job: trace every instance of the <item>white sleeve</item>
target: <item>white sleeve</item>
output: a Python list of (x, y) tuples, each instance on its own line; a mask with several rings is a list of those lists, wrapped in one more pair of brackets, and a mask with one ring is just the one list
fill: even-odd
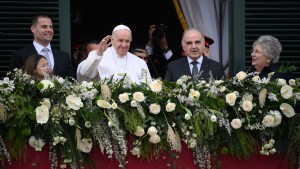
[(151, 47), (146, 44), (145, 48), (146, 48), (148, 55), (152, 55), (153, 53), (153, 47)]
[(103, 56), (101, 56), (97, 55), (96, 50), (90, 52), (87, 59), (83, 61), (78, 65), (77, 72), (77, 78), (80, 82), (81, 81), (84, 79), (86, 80), (87, 79), (91, 80), (95, 78), (97, 77), (95, 76), (99, 76), (98, 67), (99, 64)]

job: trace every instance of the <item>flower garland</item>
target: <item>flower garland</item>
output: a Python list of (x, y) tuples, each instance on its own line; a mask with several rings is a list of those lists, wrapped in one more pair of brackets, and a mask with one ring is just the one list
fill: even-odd
[[(125, 76), (121, 80), (106, 79), (96, 82), (86, 82), (70, 81), (57, 76), (49, 77), (41, 81), (34, 81), (20, 70), (16, 70), (0, 81), (0, 126), (6, 130), (1, 130), (0, 137), (0, 159), (9, 161), (19, 158), (27, 144), (37, 151), (42, 151), (45, 145), (49, 142), (50, 152), (50, 161), (52, 168), (68, 164), (73, 168), (79, 168), (80, 162), (84, 161), (84, 155), (89, 153), (94, 145), (98, 144), (102, 153), (105, 151), (109, 158), (115, 157), (119, 162), (121, 168), (126, 168), (127, 142), (126, 135), (130, 134), (133, 139), (132, 148), (127, 151), (139, 157), (158, 157), (161, 151), (181, 151), (181, 141), (185, 142), (194, 152), (194, 159), (200, 168), (211, 168), (210, 154), (221, 149), (223, 153), (227, 151), (234, 156), (247, 157), (256, 153), (257, 147), (261, 147), (260, 154), (268, 155), (285, 152), (294, 164), (299, 160), (299, 152), (293, 151), (300, 141), (299, 124), (300, 115), (294, 109), (300, 98), (300, 79), (292, 79), (287, 82), (283, 79), (271, 80), (272, 74), (267, 78), (260, 79), (255, 73), (247, 74), (241, 71), (234, 77), (226, 80), (194, 81), (189, 76), (183, 76), (175, 83), (157, 79), (150, 82), (137, 85), (133, 83)], [(285, 143), (283, 147), (277, 144), (277, 140)], [(290, 122), (298, 128), (289, 127)]]

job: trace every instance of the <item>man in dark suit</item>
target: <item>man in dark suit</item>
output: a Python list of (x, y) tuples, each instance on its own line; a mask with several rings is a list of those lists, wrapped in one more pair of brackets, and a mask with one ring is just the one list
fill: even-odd
[(71, 77), (75, 78), (76, 77), (72, 67), (71, 60), (69, 54), (63, 51), (52, 48), (50, 42), (52, 41), (54, 32), (51, 18), (45, 15), (40, 15), (33, 17), (31, 25), (31, 31), (34, 35), (34, 39), (33, 44), (29, 45), (26, 47), (19, 50), (13, 52), (12, 55), (10, 65), (10, 71), (12, 71), (16, 68), (21, 68), (25, 62), (31, 55), (36, 54), (40, 54), (44, 56), (47, 55), (47, 60), (54, 75), (57, 75), (63, 77)]
[(191, 28), (183, 32), (182, 40), (181, 44), (184, 51), (187, 57), (182, 58), (174, 61), (168, 64), (168, 67), (165, 76), (165, 80), (176, 82), (181, 76), (186, 75), (191, 76), (195, 80), (207, 80), (208, 82), (209, 78), (220, 79), (224, 77), (223, 65), (220, 63), (203, 56), (203, 51), (205, 47), (205, 42), (204, 37), (198, 29)]

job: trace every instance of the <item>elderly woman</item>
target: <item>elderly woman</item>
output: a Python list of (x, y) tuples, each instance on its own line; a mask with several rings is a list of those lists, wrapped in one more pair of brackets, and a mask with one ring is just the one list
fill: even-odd
[(46, 58), (42, 55), (38, 54), (33, 54), (35, 55), (32, 55), (27, 59), (25, 63), (22, 67), (22, 71), (32, 76), (35, 80), (39, 80), (39, 81), (44, 79), (44, 77), (52, 75), (52, 72)]
[(268, 74), (272, 72), (276, 72), (275, 73), (272, 77), (272, 79), (282, 78), (288, 80), (292, 78), (291, 76), (277, 71), (279, 71), (280, 66), (278, 63), (279, 58), (282, 48), (281, 44), (278, 40), (278, 39), (274, 37), (269, 35), (264, 35), (266, 36), (261, 36), (253, 43), (251, 56), (252, 58), (252, 66), (249, 70), (249, 72), (259, 72), (259, 76), (262, 78), (264, 77), (268, 77)]

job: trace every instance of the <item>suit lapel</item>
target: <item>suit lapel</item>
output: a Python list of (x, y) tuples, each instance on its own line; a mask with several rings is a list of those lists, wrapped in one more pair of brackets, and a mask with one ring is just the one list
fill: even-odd
[(183, 65), (183, 75), (186, 75), (191, 76), (190, 68), (189, 65), (188, 61), (187, 56), (183, 59), (182, 60), (182, 64), (180, 65)]
[(60, 59), (58, 59), (58, 54), (56, 50), (52, 48), (51, 47), (54, 61), (53, 73), (54, 72), (56, 71), (56, 67), (60, 65), (57, 65), (59, 62), (56, 61)]
[(202, 71), (203, 72), (207, 72), (208, 70), (209, 65), (209, 61), (205, 56), (201, 56), (203, 57), (202, 65), (201, 63), (200, 73)]

